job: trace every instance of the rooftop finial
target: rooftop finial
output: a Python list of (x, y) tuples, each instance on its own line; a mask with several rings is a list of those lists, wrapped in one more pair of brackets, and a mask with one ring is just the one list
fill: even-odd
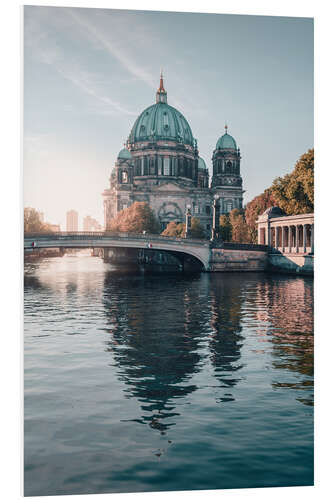
[(228, 127), (228, 126), (226, 123), (224, 129), (225, 127), (225, 133), (227, 133)]
[(156, 102), (162, 102), (166, 103), (167, 101), (167, 94), (164, 88), (163, 77), (162, 69), (161, 67), (160, 78), (160, 84), (156, 94)]
[(162, 69), (161, 67), (160, 78), (160, 85), (158, 90), (161, 92), (165, 92), (163, 81), (163, 74)]

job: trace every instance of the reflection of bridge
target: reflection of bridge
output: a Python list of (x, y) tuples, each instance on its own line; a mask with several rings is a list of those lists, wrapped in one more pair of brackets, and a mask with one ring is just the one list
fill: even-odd
[(150, 249), (160, 251), (165, 251), (173, 254), (182, 260), (187, 256), (191, 256), (198, 260), (207, 272), (210, 268), (211, 252), (210, 243), (204, 240), (186, 239), (165, 237), (156, 235), (142, 234), (95, 232), (56, 232), (54, 233), (29, 233), (24, 235), (24, 248), (26, 252), (35, 248), (37, 249), (56, 248), (64, 249), (73, 248), (77, 249), (90, 248), (121, 248)]

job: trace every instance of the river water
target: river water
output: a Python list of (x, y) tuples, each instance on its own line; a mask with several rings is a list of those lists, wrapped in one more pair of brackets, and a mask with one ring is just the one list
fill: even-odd
[(25, 264), (25, 316), (24, 339), (25, 365), (25, 437), (24, 441), (25, 495), (43, 495), (285, 486), (313, 484), (313, 282), (311, 278), (251, 273), (176, 275), (150, 275), (121, 273), (98, 258), (66, 256)]

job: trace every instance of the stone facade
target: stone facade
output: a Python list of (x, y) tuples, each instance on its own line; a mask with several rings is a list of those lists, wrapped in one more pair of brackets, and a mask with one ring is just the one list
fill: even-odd
[(161, 75), (160, 86), (156, 95), (156, 103), (144, 110), (135, 122), (125, 147), (120, 152), (110, 177), (110, 187), (104, 191), (104, 221), (106, 229), (116, 214), (136, 201), (146, 201), (154, 211), (163, 230), (170, 221), (184, 222), (186, 209), (190, 209), (192, 216), (198, 218), (207, 235), (210, 236), (212, 228), (213, 200), (218, 198), (218, 207), (221, 214), (230, 212), (233, 208), (242, 208), (243, 197), (242, 180), (240, 173), (240, 153), (235, 141), (227, 132), (219, 139), (213, 154), (213, 174), (210, 187), (208, 169), (203, 159), (199, 157), (197, 142), (193, 137), (190, 126), (182, 114), (167, 103), (167, 96)]
[(258, 217), (258, 242), (259, 244), (268, 246), (268, 269), (273, 271), (292, 272), (304, 274), (313, 274), (314, 270), (314, 213), (286, 216), (279, 207), (271, 207)]

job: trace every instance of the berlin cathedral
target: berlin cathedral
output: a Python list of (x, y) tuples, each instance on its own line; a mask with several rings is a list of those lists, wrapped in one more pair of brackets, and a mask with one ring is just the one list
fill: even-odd
[(192, 216), (198, 218), (207, 235), (210, 234), (212, 223), (212, 207), (214, 200), (218, 200), (220, 214), (225, 214), (236, 208), (242, 208), (243, 197), (242, 180), (240, 173), (240, 152), (233, 137), (227, 133), (227, 125), (224, 134), (218, 140), (212, 157), (213, 173), (211, 181), (205, 161), (199, 156), (197, 141), (193, 136), (189, 123), (181, 113), (167, 103), (167, 93), (164, 88), (163, 76), (161, 75), (159, 88), (156, 93), (156, 103), (146, 108), (135, 121), (125, 146), (120, 152), (110, 177), (110, 187), (103, 192), (104, 202), (104, 221), (106, 229), (111, 219), (120, 211), (128, 207), (135, 201), (147, 202), (154, 211), (163, 230), (171, 221), (184, 222), (186, 212), (189, 208)]

